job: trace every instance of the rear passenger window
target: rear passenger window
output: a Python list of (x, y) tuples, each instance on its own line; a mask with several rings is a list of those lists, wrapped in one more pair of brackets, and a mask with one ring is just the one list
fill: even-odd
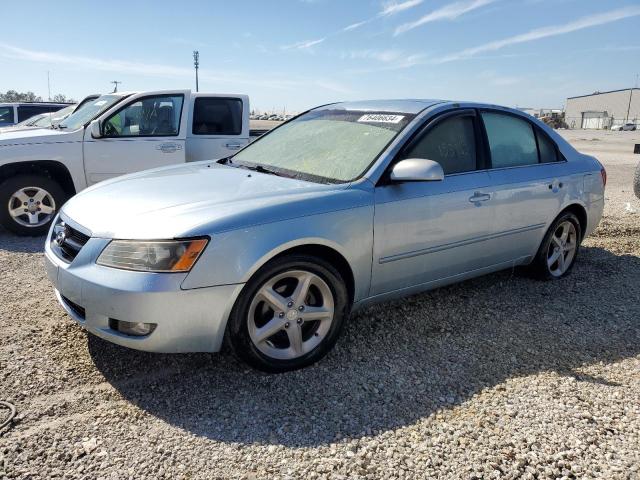
[(45, 113), (49, 111), (46, 107), (40, 106), (18, 106), (18, 122), (21, 122), (41, 113)]
[(514, 116), (490, 112), (483, 112), (482, 115), (489, 143), (493, 168), (500, 168), (538, 164), (538, 153), (533, 128), (529, 122)]
[(242, 115), (243, 109), (242, 100), (237, 98), (196, 98), (194, 107), (192, 133), (196, 135), (240, 135), (242, 130)]
[(438, 162), (443, 168), (445, 175), (476, 170), (476, 152), (473, 116), (457, 116), (443, 120), (426, 132), (424, 136), (411, 145), (403, 154), (403, 158), (419, 158), (432, 160)]
[(539, 131), (536, 131), (538, 141), (538, 145), (540, 154), (540, 163), (549, 163), (558, 161), (558, 156), (555, 144), (545, 135)]

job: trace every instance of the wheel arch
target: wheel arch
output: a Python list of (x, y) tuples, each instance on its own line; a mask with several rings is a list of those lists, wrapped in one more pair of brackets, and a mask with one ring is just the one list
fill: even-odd
[(52, 160), (37, 160), (39, 161), (18, 162), (5, 164), (0, 166), (0, 182), (12, 177), (23, 174), (44, 175), (56, 181), (61, 187), (66, 194), (70, 197), (77, 193), (71, 174), (65, 165), (60, 162)]
[(343, 278), (345, 282), (349, 296), (350, 303), (353, 304), (355, 296), (355, 278), (354, 273), (345, 255), (340, 250), (338, 246), (329, 243), (320, 239), (310, 239), (303, 242), (293, 242), (285, 244), (273, 250), (261, 258), (253, 267), (244, 280), (245, 283), (267, 264), (275, 259), (294, 254), (315, 256), (326, 261), (336, 268)]
[(581, 232), (581, 236), (580, 241), (583, 240), (588, 227), (588, 216), (587, 211), (585, 207), (579, 203), (572, 203), (564, 208), (556, 217), (556, 219), (561, 215), (565, 213), (570, 212), (574, 214), (578, 218), (580, 225)]

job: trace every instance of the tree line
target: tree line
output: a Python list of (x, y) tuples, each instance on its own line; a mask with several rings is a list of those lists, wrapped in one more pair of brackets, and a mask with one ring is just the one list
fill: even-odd
[[(8, 103), (21, 102), (40, 102), (44, 101), (41, 96), (36, 95), (35, 93), (30, 91), (26, 92), (19, 92), (15, 90), (8, 90), (5, 92), (0, 92), (0, 102)], [(62, 103), (77, 103), (76, 100), (63, 94), (56, 94), (50, 101)]]

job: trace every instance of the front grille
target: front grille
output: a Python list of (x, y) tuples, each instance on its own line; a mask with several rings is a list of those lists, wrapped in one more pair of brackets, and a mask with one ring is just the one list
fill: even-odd
[(53, 229), (51, 240), (51, 245), (52, 249), (59, 257), (68, 262), (71, 262), (77, 255), (90, 238), (89, 236), (70, 226), (60, 219)]
[(85, 308), (84, 308), (77, 304), (73, 302), (65, 296), (61, 295), (62, 300), (63, 300), (66, 305), (70, 309), (79, 317), (83, 320), (85, 319), (86, 311), (85, 313)]

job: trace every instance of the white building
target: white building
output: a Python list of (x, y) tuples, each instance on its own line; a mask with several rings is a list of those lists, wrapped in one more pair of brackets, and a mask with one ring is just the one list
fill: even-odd
[(630, 122), (640, 126), (640, 88), (634, 88), (604, 92), (598, 92), (588, 95), (567, 98), (565, 113), (565, 121), (569, 128), (582, 129), (608, 129), (616, 125), (620, 125)]

